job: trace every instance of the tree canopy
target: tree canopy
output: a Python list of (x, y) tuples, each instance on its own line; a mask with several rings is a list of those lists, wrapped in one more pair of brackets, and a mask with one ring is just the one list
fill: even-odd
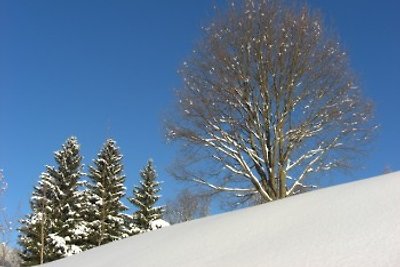
[(347, 55), (335, 34), (324, 28), (322, 16), (305, 6), (288, 5), (285, 1), (263, 0), (233, 1), (230, 9), (216, 17), (204, 30), (203, 37), (180, 71), (184, 84), (178, 92), (177, 115), (167, 122), (168, 137), (182, 144), (182, 153), (172, 171), (176, 177), (205, 185), (214, 190), (229, 192), (245, 201), (259, 198), (262, 203), (295, 194), (313, 187), (310, 179), (331, 170), (349, 167), (371, 136), (374, 126), (371, 119), (373, 114), (372, 104), (362, 94), (356, 77), (350, 66)]

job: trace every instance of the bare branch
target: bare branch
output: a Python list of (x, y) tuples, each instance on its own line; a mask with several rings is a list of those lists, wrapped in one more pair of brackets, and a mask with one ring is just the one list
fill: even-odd
[(214, 185), (205, 181), (205, 180), (197, 178), (198, 179), (194, 178), (192, 181), (205, 185), (209, 187), (218, 191), (222, 191), (239, 192), (253, 192), (256, 190), (249, 188), (234, 188), (219, 186)]

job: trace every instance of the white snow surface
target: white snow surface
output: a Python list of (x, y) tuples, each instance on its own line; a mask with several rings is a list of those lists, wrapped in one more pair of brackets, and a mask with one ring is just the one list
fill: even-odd
[(46, 265), (48, 266), (105, 266), (226, 266), (364, 266), (400, 266), (400, 172), (390, 174), (315, 191), (258, 206), (176, 225), (111, 243)]

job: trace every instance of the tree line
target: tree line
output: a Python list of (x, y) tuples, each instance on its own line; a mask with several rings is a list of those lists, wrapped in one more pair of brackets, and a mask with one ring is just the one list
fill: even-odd
[(123, 171), (122, 156), (115, 141), (111, 139), (107, 140), (86, 174), (83, 171), (82, 157), (80, 153), (80, 146), (76, 137), (71, 137), (63, 144), (61, 149), (53, 154), (57, 166), (46, 166), (46, 170), (41, 174), (38, 183), (34, 188), (30, 202), (31, 212), (22, 219), (19, 231), (19, 244), (22, 249), (20, 254), (24, 265), (30, 266), (52, 261), (81, 252), (88, 249), (127, 237), (152, 230), (167, 225), (161, 220), (165, 207), (155, 205), (159, 199), (160, 184), (157, 180), (157, 175), (152, 160), (148, 161), (146, 165), (140, 173), (141, 180), (139, 185), (134, 187), (128, 200), (137, 210), (132, 214), (127, 214), (128, 207), (123, 204), (122, 199), (126, 196), (125, 177)]

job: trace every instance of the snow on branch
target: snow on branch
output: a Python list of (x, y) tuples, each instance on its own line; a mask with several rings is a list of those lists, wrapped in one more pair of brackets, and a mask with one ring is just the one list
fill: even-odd
[(218, 191), (222, 191), (239, 192), (253, 192), (256, 190), (253, 188), (235, 188), (219, 186), (213, 184), (208, 182), (203, 179), (197, 178), (193, 178), (192, 181), (205, 185), (209, 187)]

